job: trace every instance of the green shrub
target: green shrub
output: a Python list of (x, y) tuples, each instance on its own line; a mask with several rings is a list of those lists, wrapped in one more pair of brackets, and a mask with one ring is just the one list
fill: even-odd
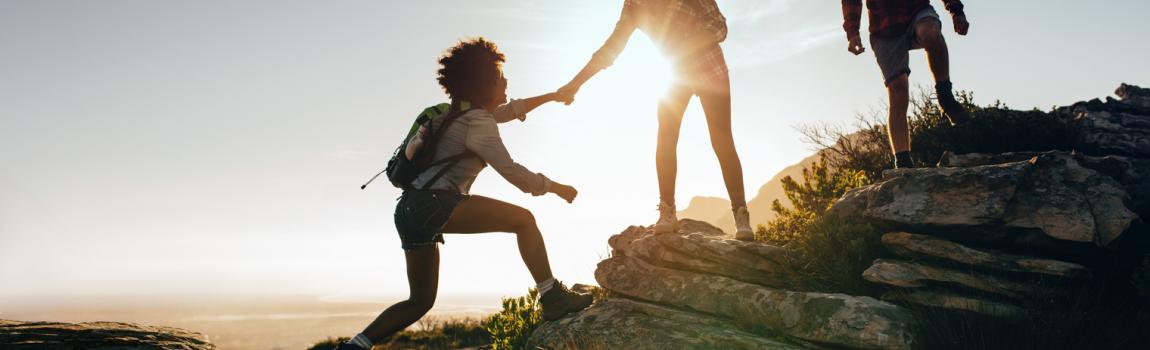
[(869, 182), (865, 174), (861, 171), (846, 169), (835, 170), (828, 167), (827, 159), (825, 154), (819, 161), (803, 169), (801, 183), (789, 176), (783, 178), (781, 182), (786, 196), (792, 204), (794, 208), (786, 208), (776, 199), (772, 204), (772, 211), (776, 213), (776, 218), (763, 226), (759, 226), (757, 232), (758, 238), (776, 245), (785, 246), (802, 237), (808, 226), (823, 216), (833, 203), (849, 190), (865, 185)]
[(400, 349), (445, 350), (455, 349), (485, 345), (490, 343), (490, 336), (479, 321), (469, 318), (440, 320), (434, 317), (425, 317), (420, 320), (418, 329), (408, 329), (397, 334), (386, 344), (376, 347), (381, 350)]
[(340, 338), (329, 338), (325, 340), (315, 344), (308, 348), (307, 350), (330, 350), (335, 349), (340, 343), (351, 340), (347, 337), (342, 337)]
[[(874, 260), (882, 255), (880, 232), (868, 224), (849, 222), (834, 216), (818, 216), (804, 224), (797, 233), (785, 236), (773, 236), (766, 233), (763, 226), (759, 226), (759, 234), (768, 243), (787, 247), (795, 252), (792, 265), (799, 268), (798, 274), (804, 277), (799, 283), (798, 289), (826, 292), (845, 293), (855, 295), (875, 295), (876, 288), (861, 278), (862, 274)], [(777, 237), (784, 241), (773, 241)]]
[(524, 349), (527, 340), (531, 333), (543, 320), (537, 290), (532, 287), (527, 295), (516, 298), (502, 298), (502, 310), (498, 313), (491, 315), (484, 321), (482, 326), (491, 336), (491, 349), (496, 350), (517, 350)]

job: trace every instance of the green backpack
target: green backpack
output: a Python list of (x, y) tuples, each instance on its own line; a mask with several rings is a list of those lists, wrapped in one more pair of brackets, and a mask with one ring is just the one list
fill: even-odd
[[(419, 190), (425, 190), (434, 183), (461, 160), (478, 156), (470, 150), (466, 150), (456, 155), (433, 161), (440, 138), (456, 120), (472, 109), (469, 103), (463, 102), (456, 106), (446, 103), (439, 104), (425, 109), (416, 118), (404, 139), (394, 152), (385, 169), (373, 177), (360, 188), (363, 189), (382, 173), (386, 172), (389, 180), (394, 186), (405, 190), (413, 189), (412, 182), (430, 167), (446, 164)], [(432, 126), (438, 123), (438, 127)]]

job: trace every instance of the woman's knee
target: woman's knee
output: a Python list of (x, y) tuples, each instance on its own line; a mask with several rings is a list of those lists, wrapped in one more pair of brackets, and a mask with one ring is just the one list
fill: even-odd
[(537, 234), (538, 232), (537, 224), (535, 216), (528, 210), (523, 208), (519, 208), (512, 214), (514, 221), (513, 233), (520, 234)]
[(417, 293), (412, 295), (408, 300), (411, 306), (422, 313), (428, 312), (434, 305), (437, 297), (435, 292), (431, 292), (429, 293), (426, 292), (422, 293)]

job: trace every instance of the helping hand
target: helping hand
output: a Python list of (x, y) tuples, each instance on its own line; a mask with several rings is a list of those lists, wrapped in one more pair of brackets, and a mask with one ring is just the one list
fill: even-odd
[(557, 183), (552, 183), (551, 192), (554, 193), (569, 203), (572, 203), (578, 195), (578, 191), (573, 187)]
[(862, 43), (860, 36), (856, 35), (853, 35), (848, 38), (848, 51), (852, 53), (857, 56), (866, 51)]
[(566, 105), (570, 105), (574, 102), (575, 96), (579, 90), (579, 86), (575, 85), (569, 83), (556, 91), (557, 96), (556, 101), (562, 102)]
[(965, 15), (961, 15), (959, 16), (954, 16), (953, 20), (954, 24), (954, 28), (957, 34), (965, 36), (967, 35), (970, 25), (967, 20)]

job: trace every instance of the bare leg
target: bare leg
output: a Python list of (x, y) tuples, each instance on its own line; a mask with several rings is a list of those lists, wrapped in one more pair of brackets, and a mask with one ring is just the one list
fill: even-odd
[(379, 343), (416, 322), (432, 308), (436, 299), (439, 267), (439, 256), (438, 245), (430, 245), (416, 248), (405, 252), (410, 295), (408, 299), (395, 304), (385, 310), (369, 325), (361, 332), (374, 343)]
[(519, 251), (522, 259), (537, 284), (553, 277), (548, 258), (544, 241), (532, 213), (526, 209), (509, 203), (485, 197), (474, 195), (463, 201), (456, 207), (444, 228), (444, 233), (473, 233), (506, 232), (516, 234)]
[(918, 41), (926, 52), (928, 57), (929, 64), (936, 82), (946, 81), (950, 81), (949, 68), (949, 54), (947, 45), (941, 31), (941, 22), (930, 20), (919, 21), (915, 29)]
[(888, 131), (893, 152), (898, 153), (910, 150), (910, 140), (907, 116), (909, 101), (909, 86), (907, 74), (903, 74), (889, 83), (887, 87), (889, 100)]
[(673, 205), (675, 204), (675, 199), (677, 171), (677, 142), (679, 137), (681, 124), (684, 113), (692, 95), (690, 88), (683, 84), (678, 84), (670, 90), (667, 97), (661, 100), (658, 109), (659, 122), (656, 155), (656, 166), (660, 197), (661, 201)]
[(746, 206), (745, 193), (741, 163), (733, 139), (731, 120), (731, 99), (729, 82), (724, 82), (720, 85), (711, 87), (700, 91), (700, 101), (706, 115), (713, 150), (718, 158), (729, 197), (733, 208), (738, 208)]

